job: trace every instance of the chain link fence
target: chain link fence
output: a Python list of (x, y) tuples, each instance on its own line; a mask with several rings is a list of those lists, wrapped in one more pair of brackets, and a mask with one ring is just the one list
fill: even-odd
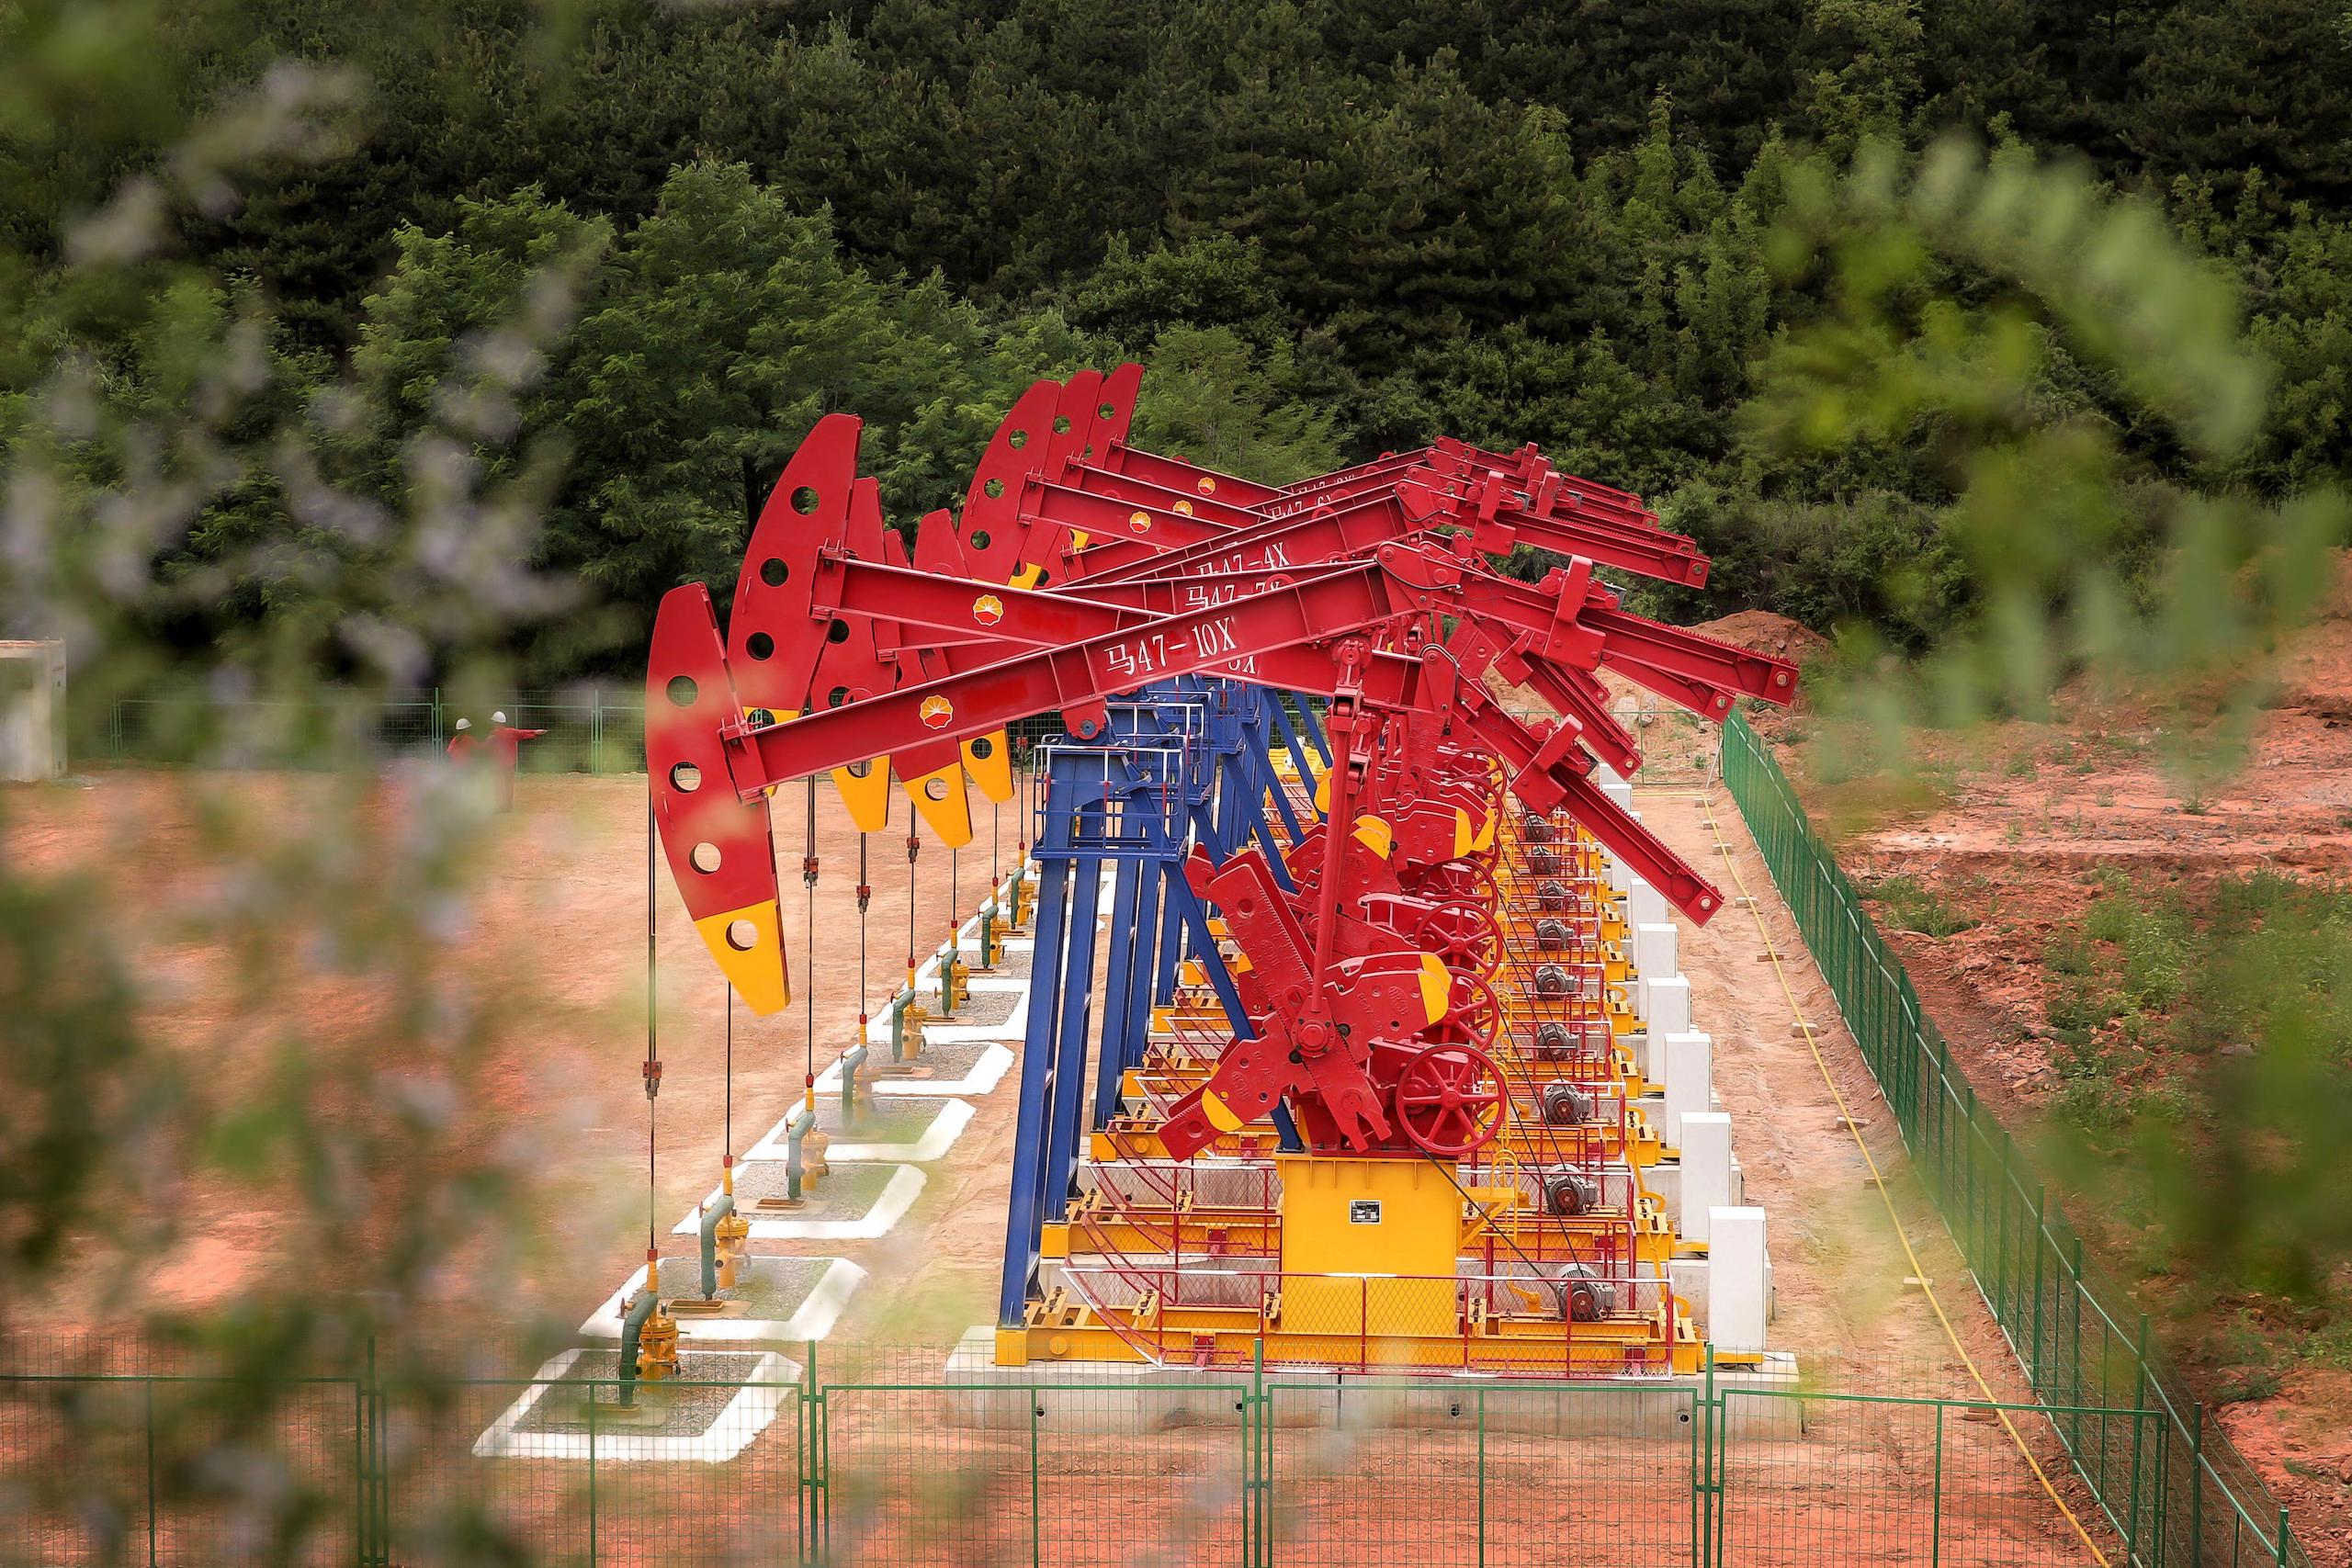
[[(2129, 1308), (2130, 1296), (2086, 1258), (2083, 1239), (1955, 1062), (1899, 958), (1877, 931), (1856, 889), (1813, 829), (1785, 773), (1747, 720), (1736, 715), (1722, 735), (1723, 776), (1898, 1123), (1914, 1165), (1971, 1266), (1979, 1289), (2064, 1441), (2067, 1455), (2138, 1564), (2308, 1563), (2281, 1507), (2150, 1337), (2149, 1319)], [(2131, 1415), (2120, 1424), (2101, 1411)]]
[[(1763, 1385), (1735, 1371), (1670, 1382), (1559, 1382), (1128, 1369), (1122, 1375), (1063, 1366), (945, 1378), (940, 1353), (820, 1374), (818, 1348), (689, 1347), (677, 1380), (625, 1383), (611, 1346), (563, 1351), (525, 1376), (485, 1375), (479, 1348), (448, 1374), (366, 1356), (347, 1376), (252, 1378), (134, 1369), (119, 1345), (101, 1358), (9, 1356), (0, 1377), (0, 1562), (232, 1568), (270, 1562), (383, 1568), (487, 1563), (741, 1568), (746, 1565), (1153, 1564), (1412, 1564), (1416, 1568), (1542, 1568), (1583, 1562), (1838, 1568), (1887, 1563), (2028, 1565), (2125, 1561), (2120, 1535), (2079, 1535), (2008, 1447), (1985, 1404)], [(2052, 1420), (2114, 1423), (2154, 1445), (2155, 1410), (2017, 1410), (2053, 1444)]]

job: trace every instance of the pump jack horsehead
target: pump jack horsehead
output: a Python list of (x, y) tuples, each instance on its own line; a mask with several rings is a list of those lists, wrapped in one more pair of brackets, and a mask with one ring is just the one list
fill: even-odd
[[(1603, 698), (1601, 668), (1718, 721), (1739, 695), (1785, 703), (1795, 690), (1792, 666), (1627, 613), (1596, 566), (1695, 585), (1707, 561), (1629, 495), (1558, 474), (1531, 447), (1498, 455), (1451, 441), (1275, 489), (1127, 445), (1139, 367), (1032, 386), (994, 436), (959, 511), (923, 517), (910, 561), (859, 464), (860, 421), (842, 412), (820, 420), (788, 463), (752, 530), (724, 637), (705, 584), (673, 589), (660, 605), (649, 654), (648, 750), (659, 836), (696, 929), (748, 1007), (770, 1014), (789, 1002), (767, 797), (783, 782), (830, 771), (861, 828), (882, 826), (894, 771), (931, 828), (951, 845), (971, 839), (967, 777), (993, 800), (1012, 795), (1006, 725), (1055, 711), (1081, 741), (1109, 734), (1108, 700), (1151, 683), (1193, 674), (1324, 697), (1332, 757), (1317, 791), (1322, 822), (1299, 834), (1279, 863), (1253, 845), (1216, 864), (1196, 846), (1185, 879), (1224, 914), (1248, 1019), (1204, 1082), (1174, 1103), (1161, 1136), (1180, 1159), (1287, 1104), (1314, 1149), (1465, 1156), (1496, 1135), (1504, 1098), (1488, 1047), (1499, 1020), (1479, 973), (1492, 960), (1493, 912), (1480, 905), (1505, 789), (1528, 811), (1567, 813), (1694, 921), (1710, 918), (1722, 895), (1592, 781), (1597, 759), (1629, 775), (1642, 760)], [(1536, 691), (1558, 716), (1531, 724), (1501, 709), (1481, 678), (1489, 671)], [(1490, 560), (1524, 541), (1567, 558), (1537, 584), (1503, 578)]]

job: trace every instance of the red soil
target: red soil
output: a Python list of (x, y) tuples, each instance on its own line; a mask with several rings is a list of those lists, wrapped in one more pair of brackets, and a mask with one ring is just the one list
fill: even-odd
[[(1969, 732), (1915, 735), (1912, 777), (1825, 784), (1843, 735), (1800, 718), (1767, 721), (1785, 739), (1812, 739), (1781, 752), (1858, 882), (1908, 876), (1980, 924), (1947, 938), (1890, 931), (1926, 1002), (1973, 1078), (2021, 1134), (2037, 1128), (2062, 1082), (2053, 1066), (2049, 1009), (2058, 990), (2044, 961), (2053, 934), (2075, 932), (2107, 877), (2120, 872), (2141, 889), (2199, 892), (2221, 877), (2266, 869), (2302, 877), (2338, 877), (2352, 870), (2352, 568), (2347, 568), (2323, 618), (2278, 652), (2272, 696), (2253, 728), (2243, 763), (2222, 780), (2191, 785), (2165, 765), (2177, 738), (2154, 705), (2064, 693), (2053, 724), (2002, 723)], [(2290, 1371), (2277, 1393), (2222, 1406), (2219, 1419), (2294, 1513), (2298, 1534), (2320, 1562), (2352, 1562), (2352, 1442), (2342, 1419), (2352, 1395), (2352, 1373), (2308, 1361)], [(2241, 1302), (2290, 1361), (2310, 1319)], [(2222, 1361), (2192, 1322), (2188, 1330), (2192, 1379), (2221, 1389)], [(2139, 1070), (2154, 1078), (2191, 1070), (2150, 1043)], [(2136, 1278), (2130, 1258), (2115, 1257), (2116, 1274)]]

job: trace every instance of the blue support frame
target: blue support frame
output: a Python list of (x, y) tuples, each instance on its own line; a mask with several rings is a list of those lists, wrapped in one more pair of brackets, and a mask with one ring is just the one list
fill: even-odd
[[(1222, 860), (1253, 839), (1265, 847), (1287, 889), (1263, 801), (1273, 784), (1270, 750), (1278, 738), (1303, 767), (1306, 755), (1279, 694), (1195, 678), (1154, 686), (1111, 706), (1111, 726), (1102, 742), (1053, 741), (1038, 749), (1034, 854), (1038, 863), (1031, 997), (1021, 1071), (999, 1323), (1020, 1325), (1038, 1264), (1043, 1226), (1064, 1213), (1086, 1135), (1121, 1111), (1125, 1074), (1144, 1061), (1154, 1007), (1173, 1000), (1178, 969), (1186, 957), (1197, 958), (1236, 1034), (1247, 1033), (1247, 1012), (1208, 927), (1208, 912), (1183, 878), (1183, 862), (1194, 841)], [(1109, 942), (1100, 976), (1096, 969), (1096, 928), (1106, 869), (1112, 880)], [(1285, 1107), (1273, 1118), (1284, 1149), (1303, 1147)], [(1275, 788), (1285, 827), (1295, 836), (1298, 823)], [(1320, 730), (1302, 701), (1309, 733), (1321, 745)]]

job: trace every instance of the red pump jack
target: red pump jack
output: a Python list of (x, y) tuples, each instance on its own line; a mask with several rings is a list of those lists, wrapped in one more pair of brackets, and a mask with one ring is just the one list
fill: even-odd
[[(1385, 731), (1400, 742), (1388, 771), (1428, 770), (1445, 751), (1498, 758), (1517, 796), (1536, 811), (1562, 805), (1695, 919), (1720, 906), (1718, 893), (1593, 786), (1578, 719), (1533, 729), (1501, 711), (1474, 676), (1486, 667), (1545, 673), (1555, 689), (1606, 662), (1719, 716), (1733, 691), (1783, 701), (1793, 682), (1787, 666), (1627, 615), (1580, 558), (1535, 587), (1497, 578), (1477, 555), (1482, 513), (1501, 512), (1493, 478), (1466, 490), (1409, 465), (1375, 485), (1392, 536), (1311, 564), (1069, 582), (1056, 593), (938, 575), (895, 566), (872, 482), (855, 477), (856, 422), (832, 415), (788, 467), (749, 550), (728, 649), (702, 584), (672, 591), (657, 618), (648, 677), (649, 749), (660, 834), (695, 925), (749, 1006), (770, 1012), (788, 1002), (765, 795), (782, 781), (829, 769), (869, 790), (886, 755), (908, 779), (938, 777), (969, 760), (960, 750), (1015, 719), (1057, 709), (1081, 739), (1102, 733), (1108, 698), (1147, 682), (1195, 671), (1331, 697), (1329, 820), (1351, 823), (1382, 760), (1373, 742)], [(1236, 1041), (1207, 1083), (1178, 1104), (1162, 1137), (1179, 1158), (1290, 1100), (1315, 1146), (1467, 1153), (1500, 1122), (1498, 1076), (1474, 1045), (1422, 1038), (1444, 1015), (1453, 977), (1427, 948), (1371, 949), (1338, 908), (1355, 834), (1325, 828), (1315, 845), (1324, 861), (1294, 909), (1256, 852), (1187, 866), (1188, 881), (1218, 907), (1250, 961), (1244, 990), (1254, 1038)], [(1453, 618), (1467, 660), (1419, 635), (1441, 615)], [(1470, 539), (1430, 537), (1432, 521), (1467, 508)], [(1422, 867), (1445, 861), (1433, 844), (1410, 857)], [(1430, 498), (1419, 516), (1401, 511), (1404, 496)]]

